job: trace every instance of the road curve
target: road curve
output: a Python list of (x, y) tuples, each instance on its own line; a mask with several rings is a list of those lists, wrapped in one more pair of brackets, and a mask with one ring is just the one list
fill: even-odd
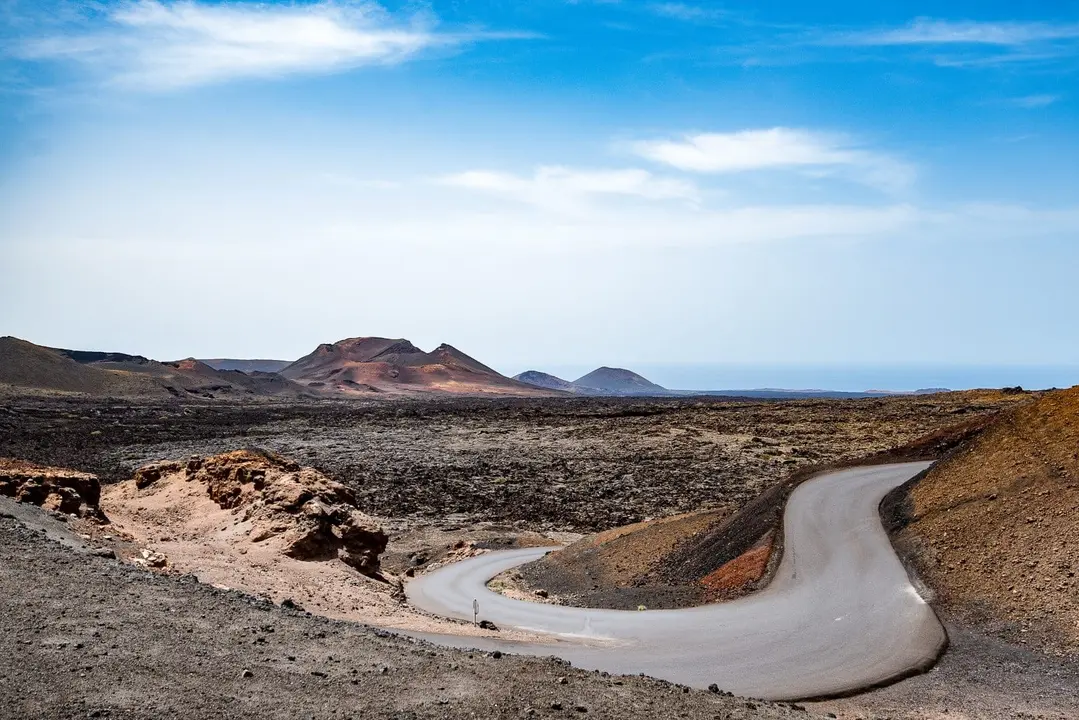
[[(926, 462), (849, 469), (822, 475), (794, 490), (784, 512), (784, 553), (775, 577), (765, 590), (735, 601), (680, 610), (628, 611), (587, 609), (527, 602), (505, 597), (486, 589), (486, 582), (502, 571), (544, 555), (544, 548), (491, 553), (456, 563), (410, 581), (405, 590), (413, 605), (435, 614), (471, 620), (473, 599), (479, 599), (481, 617), (499, 625), (552, 634), (553, 646), (424, 635), (435, 642), (465, 647), (496, 648), (521, 654), (558, 655), (582, 667), (621, 673), (642, 673), (701, 688), (715, 682), (722, 689), (743, 696), (782, 700), (838, 695), (881, 684), (930, 667), (947, 643), (946, 634), (933, 612), (911, 584), (879, 521), (878, 505), (886, 493), (929, 466)], [(607, 644), (587, 643), (586, 639), (607, 640)]]

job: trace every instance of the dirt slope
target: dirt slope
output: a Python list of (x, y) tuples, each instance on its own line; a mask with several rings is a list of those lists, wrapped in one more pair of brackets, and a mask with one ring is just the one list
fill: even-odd
[(508, 378), (449, 345), (444, 344), (430, 352), (424, 352), (407, 340), (373, 337), (358, 337), (321, 345), (308, 355), (296, 361), (281, 371), (281, 375), (312, 388), (347, 395), (371, 395), (380, 394), (401, 395), (435, 393), (475, 395), (549, 396), (553, 392)]
[(696, 605), (707, 601), (704, 588), (691, 583), (663, 586), (643, 581), (658, 572), (667, 555), (679, 545), (730, 514), (728, 510), (707, 510), (637, 523), (588, 536), (559, 551), (514, 570), (499, 579), (505, 588), (528, 595), (540, 594), (566, 604), (578, 606), (611, 607), (630, 609), (643, 605), (653, 609)]
[(981, 624), (1012, 640), (1038, 645), (1054, 652), (1079, 653), (1079, 386), (1068, 390), (1053, 392), (1003, 414), (994, 424), (910, 489), (899, 512), (907, 526), (898, 533), (897, 546), (911, 557), (919, 574), (936, 592), (938, 604), (964, 621)]

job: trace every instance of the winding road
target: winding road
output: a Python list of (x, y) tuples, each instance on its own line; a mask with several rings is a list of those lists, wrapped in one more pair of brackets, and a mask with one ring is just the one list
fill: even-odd
[(450, 565), (410, 581), (405, 590), (412, 604), (431, 613), (472, 621), (472, 600), (479, 599), (480, 616), (504, 628), (513, 627), (553, 635), (553, 645), (514, 643), (427, 635), (427, 640), (464, 647), (496, 648), (521, 654), (558, 655), (581, 667), (621, 673), (641, 673), (701, 688), (713, 684), (738, 695), (777, 700), (799, 699), (838, 695), (881, 684), (930, 667), (948, 643), (946, 635), (935, 614), (912, 585), (879, 521), (878, 506), (886, 493), (928, 467), (930, 463), (911, 463), (850, 469), (822, 475), (794, 490), (784, 512), (784, 554), (772, 582), (761, 592), (730, 602), (679, 610), (629, 611), (586, 609), (514, 600), (487, 590), (486, 581), (505, 570), (542, 556), (548, 549), (528, 549), (491, 553)]

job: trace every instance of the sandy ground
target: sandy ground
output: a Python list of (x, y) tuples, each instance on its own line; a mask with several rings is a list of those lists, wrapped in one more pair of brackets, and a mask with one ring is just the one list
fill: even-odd
[[(196, 576), (200, 581), (222, 589), (236, 589), (280, 603), (287, 599), (311, 612), (326, 617), (412, 631), (473, 636), (490, 636), (510, 640), (542, 641), (542, 637), (516, 631), (494, 632), (475, 626), (425, 615), (405, 603), (396, 591), (401, 579), (387, 573), (385, 581), (367, 577), (336, 560), (306, 561), (284, 556), (273, 541), (253, 542), (249, 536), (251, 525), (239, 509), (223, 509), (210, 499), (200, 482), (163, 482), (138, 490), (133, 481), (105, 487), (100, 505), (112, 523), (105, 526), (84, 526), (101, 541), (106, 535), (128, 541), (120, 553), (135, 563), (152, 567), (169, 574)], [(441, 562), (450, 562), (487, 551), (466, 542), (462, 548), (450, 552)]]

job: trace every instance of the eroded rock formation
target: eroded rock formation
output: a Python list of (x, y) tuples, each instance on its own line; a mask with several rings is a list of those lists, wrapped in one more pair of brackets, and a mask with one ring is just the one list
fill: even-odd
[(249, 523), (248, 537), (253, 543), (276, 539), (284, 555), (303, 560), (339, 560), (366, 575), (375, 576), (379, 570), (379, 555), (385, 550), (388, 538), (372, 519), (357, 509), (355, 495), (350, 489), (315, 470), (271, 452), (260, 450), (241, 450), (208, 457), (194, 457), (186, 461), (162, 461), (141, 467), (134, 474), (134, 484), (142, 492), (160, 483), (180, 480), (203, 485), (208, 496), (221, 508), (236, 510), (238, 522)]

